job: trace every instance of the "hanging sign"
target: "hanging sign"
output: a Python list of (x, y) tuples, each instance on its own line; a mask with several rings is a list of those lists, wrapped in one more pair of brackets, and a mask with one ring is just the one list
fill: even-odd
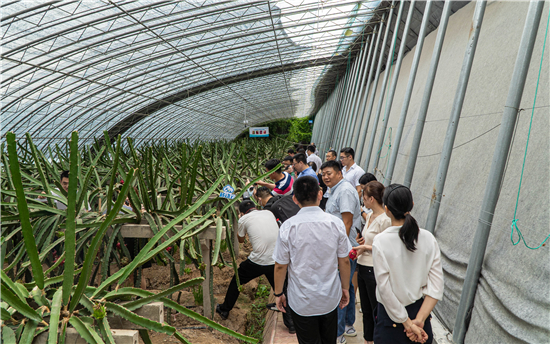
[(234, 188), (229, 185), (226, 185), (223, 189), (219, 196), (221, 198), (233, 199), (237, 196), (234, 193)]
[(249, 130), (249, 137), (269, 137), (269, 128), (267, 127), (250, 127)]

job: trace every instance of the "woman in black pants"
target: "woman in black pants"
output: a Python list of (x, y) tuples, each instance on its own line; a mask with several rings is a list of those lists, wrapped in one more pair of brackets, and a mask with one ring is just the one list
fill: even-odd
[(444, 286), (440, 250), (433, 234), (428, 231), (419, 228), (417, 223), (410, 213), (413, 207), (413, 200), (411, 191), (403, 185), (393, 184), (386, 188), (383, 199), (386, 213), (393, 224), (373, 240), (372, 251), (375, 275), (377, 284), (376, 297), (379, 302), (375, 319), (374, 341), (378, 344), (393, 344), (417, 342), (430, 344), (433, 339), (430, 321), (430, 313), (438, 301), (442, 299)]
[(366, 222), (362, 232), (362, 236), (358, 235), (356, 240), (361, 245), (354, 248), (357, 252), (358, 285), (363, 316), (363, 335), (366, 344), (373, 344), (374, 321), (373, 312), (377, 306), (376, 293), (376, 282), (373, 269), (372, 250), (372, 243), (375, 236), (391, 226), (391, 220), (385, 213), (382, 203), (382, 199), (384, 192), (384, 185), (377, 181), (372, 181), (367, 183), (363, 190), (363, 202), (365, 207), (373, 211), (366, 215)]

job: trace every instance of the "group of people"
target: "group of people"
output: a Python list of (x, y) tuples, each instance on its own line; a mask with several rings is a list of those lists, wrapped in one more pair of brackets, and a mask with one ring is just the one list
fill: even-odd
[[(252, 254), (239, 266), (238, 277), (241, 285), (264, 274), (272, 287), (276, 300), (275, 308), (283, 313), (283, 319), (290, 333), (296, 333), (299, 343), (346, 343), (346, 337), (358, 335), (354, 327), (356, 286), (358, 289), (363, 317), (363, 336), (366, 343), (431, 343), (433, 338), (429, 314), (443, 295), (443, 275), (438, 244), (431, 233), (419, 227), (411, 212), (413, 204), (412, 192), (403, 185), (393, 184), (386, 187), (354, 162), (355, 152), (350, 146), (340, 150), (338, 162), (336, 150), (327, 151), (323, 164), (313, 143), (303, 150), (290, 150), (282, 162), (283, 168), (275, 169), (281, 162), (277, 159), (268, 160), (264, 165), (272, 182), (258, 181), (253, 193), (259, 207), (250, 199), (240, 203), (238, 235), (242, 242), (247, 234), (252, 247)], [(216, 312), (226, 320), (239, 295), (235, 275), (230, 284), (223, 304), (217, 305)]]

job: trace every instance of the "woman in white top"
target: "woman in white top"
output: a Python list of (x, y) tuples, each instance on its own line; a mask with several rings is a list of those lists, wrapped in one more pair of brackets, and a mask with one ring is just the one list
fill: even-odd
[(356, 239), (359, 244), (355, 249), (357, 254), (358, 285), (363, 316), (363, 336), (366, 344), (373, 344), (374, 322), (373, 310), (377, 308), (376, 291), (376, 282), (374, 274), (372, 255), (372, 243), (375, 236), (382, 232), (387, 228), (391, 226), (391, 219), (386, 215), (382, 200), (384, 192), (384, 185), (377, 181), (370, 181), (363, 187), (363, 201), (364, 207), (373, 210), (366, 215), (366, 222), (362, 233), (362, 237), (358, 234)]
[(392, 226), (374, 238), (372, 247), (374, 270), (377, 284), (376, 295), (378, 302), (374, 334), (374, 341), (378, 344), (389, 344), (418, 342), (423, 343), (431, 343), (433, 338), (429, 316), (437, 301), (442, 299), (443, 293), (443, 275), (439, 247), (434, 237), (430, 232), (419, 228), (417, 222), (410, 214), (413, 207), (413, 199), (410, 190), (403, 185), (393, 184), (386, 188), (383, 199), (386, 213), (391, 220)]

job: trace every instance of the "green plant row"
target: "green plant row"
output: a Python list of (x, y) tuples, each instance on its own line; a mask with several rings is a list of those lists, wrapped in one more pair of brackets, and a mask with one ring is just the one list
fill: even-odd
[[(205, 273), (198, 235), (209, 226), (216, 226), (216, 239), (210, 251), (212, 265), (237, 269), (235, 251), (232, 245), (233, 223), (237, 216), (234, 204), (248, 188), (246, 180), (256, 181), (267, 176), (262, 164), (266, 159), (283, 155), (287, 144), (281, 140), (262, 141), (244, 140), (236, 142), (161, 142), (155, 145), (134, 147), (132, 139), (122, 140), (120, 136), (112, 144), (106, 133), (103, 143), (98, 141), (93, 145), (78, 147), (78, 132), (73, 132), (66, 145), (38, 149), (29, 135), (18, 140), (12, 132), (1, 145), (2, 181), (0, 258), (2, 262), (0, 315), (2, 327), (2, 341), (8, 343), (31, 343), (36, 336), (48, 332), (48, 343), (64, 343), (66, 327), (73, 327), (89, 343), (114, 343), (106, 317), (116, 314), (148, 330), (170, 334), (186, 344), (186, 339), (171, 326), (140, 317), (133, 311), (151, 302), (160, 301), (172, 311), (182, 313), (215, 329), (251, 344), (257, 340), (232, 331), (172, 301), (170, 296), (184, 289), (200, 285), (204, 278), (180, 281), (186, 264), (193, 264)], [(137, 284), (142, 265), (148, 262), (171, 266), (171, 288), (156, 295), (138, 288), (122, 287), (132, 274)], [(128, 223), (147, 223), (154, 234), (153, 238), (136, 246), (135, 253), (128, 250), (120, 233), (121, 226)], [(231, 200), (216, 197), (227, 183), (236, 189), (237, 198)], [(58, 175), (65, 170), (69, 170), (69, 186), (66, 192), (61, 185)], [(230, 253), (232, 262), (225, 262), (222, 254), (227, 249)], [(118, 272), (111, 274), (110, 264), (118, 265)], [(144, 341), (148, 340), (147, 331), (140, 331)], [(175, 269), (176, 258), (180, 263), (180, 274)], [(221, 239), (224, 224), (226, 228), (226, 240)], [(211, 287), (204, 295), (214, 297)]]

